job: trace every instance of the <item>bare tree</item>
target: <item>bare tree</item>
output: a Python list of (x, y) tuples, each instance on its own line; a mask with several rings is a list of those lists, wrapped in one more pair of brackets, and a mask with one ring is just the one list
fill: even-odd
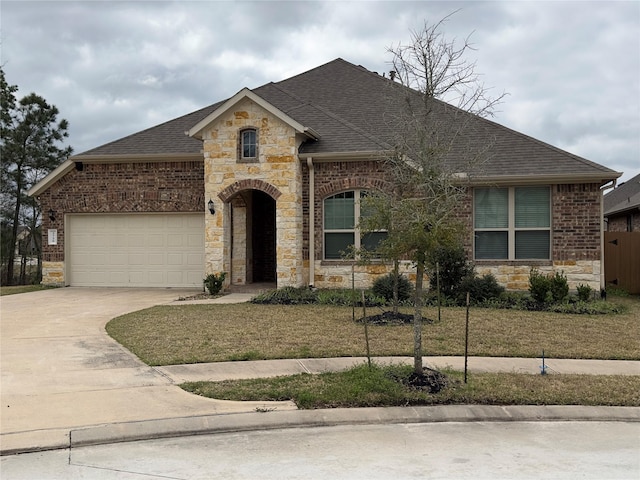
[(411, 32), (410, 43), (389, 47), (392, 60), (390, 103), (386, 120), (393, 135), (389, 142), (393, 145), (393, 153), (385, 157), (393, 190), (372, 197), (368, 200), (369, 216), (360, 220), (363, 231), (385, 230), (389, 233), (379, 246), (380, 255), (396, 263), (401, 259), (410, 259), (416, 268), (414, 327), (414, 375), (423, 376), (422, 340), (423, 278), (432, 253), (437, 247), (459, 244), (465, 228), (455, 215), (467, 192), (468, 179), (480, 171), (482, 163), (489, 156), (492, 139), (486, 133), (481, 118), (491, 115), (495, 106), (504, 98), (505, 93), (492, 98), (475, 70), (476, 64), (465, 57), (473, 48), (469, 36), (461, 42), (446, 39), (441, 30), (454, 12), (431, 26), (426, 22), (421, 30)]

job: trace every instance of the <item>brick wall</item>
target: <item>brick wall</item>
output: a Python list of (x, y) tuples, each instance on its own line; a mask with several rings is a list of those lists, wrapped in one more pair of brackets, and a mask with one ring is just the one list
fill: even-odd
[[(636, 232), (640, 231), (640, 213), (634, 212), (624, 214), (622, 215), (613, 217), (609, 217), (606, 226), (607, 231), (614, 232), (624, 232), (631, 231)], [(629, 225), (631, 226), (631, 230), (629, 229)]]
[[(315, 260), (322, 260), (323, 224), (323, 202), (325, 198), (344, 191), (359, 189), (378, 191), (389, 188), (389, 184), (385, 181), (386, 175), (382, 161), (371, 160), (358, 162), (320, 162), (314, 163), (315, 177), (314, 221), (316, 249), (315, 254)], [(304, 176), (303, 181), (306, 187), (303, 196), (305, 218), (304, 231), (304, 238), (305, 258), (308, 258), (309, 235), (308, 214), (308, 186), (309, 182), (308, 175), (308, 169), (305, 164), (303, 171)]]
[(563, 272), (567, 277), (571, 289), (580, 284), (587, 284), (595, 289), (600, 290), (601, 264), (601, 193), (598, 184), (561, 184), (552, 186), (552, 261), (504, 261), (500, 262), (486, 261), (477, 262), (476, 269), (478, 274), (493, 273), (500, 283), (513, 290), (527, 290), (530, 268), (535, 267), (543, 273)]
[[(205, 207), (204, 196), (204, 177), (202, 160), (190, 162), (161, 162), (97, 164), (85, 163), (81, 171), (74, 169), (39, 196), (43, 212), (43, 262), (64, 262), (64, 215), (72, 213), (202, 212)], [(56, 246), (47, 245), (47, 229), (58, 229), (58, 241)], [(55, 221), (50, 220), (47, 213), (49, 209), (55, 210)]]
[(552, 256), (555, 261), (572, 261), (601, 260), (600, 246), (602, 217), (601, 210), (601, 192), (598, 184), (560, 184), (553, 187), (552, 216), (553, 239), (552, 244)]
[[(493, 273), (500, 283), (511, 289), (522, 290), (527, 289), (530, 269), (534, 267), (544, 272), (562, 271), (567, 276), (570, 286), (574, 288), (581, 283), (587, 284), (596, 289), (600, 289), (601, 259), (601, 193), (598, 184), (564, 184), (552, 186), (552, 260), (542, 261), (476, 261), (478, 274)], [(380, 161), (357, 162), (315, 163), (315, 242), (316, 286), (350, 286), (351, 270), (338, 262), (322, 262), (323, 229), (323, 199), (341, 191), (359, 188), (373, 189), (386, 187), (385, 174)], [(470, 188), (455, 215), (466, 226), (468, 233), (465, 237), (464, 246), (469, 258), (473, 258), (473, 192)], [(386, 273), (386, 269), (370, 267), (358, 267), (356, 274), (356, 283), (366, 287), (376, 275)], [(305, 252), (308, 259), (308, 226), (305, 222)], [(308, 198), (305, 190), (305, 221), (308, 217)], [(412, 269), (405, 265), (405, 274), (413, 275)], [(304, 168), (305, 184), (308, 184), (308, 171)]]

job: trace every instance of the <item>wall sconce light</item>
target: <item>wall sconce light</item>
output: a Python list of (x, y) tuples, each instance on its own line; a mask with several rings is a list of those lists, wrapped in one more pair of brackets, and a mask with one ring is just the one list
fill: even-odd
[(211, 198), (208, 202), (208, 208), (210, 212), (212, 215), (215, 214), (215, 208), (214, 203), (212, 199)]
[(48, 214), (48, 218), (49, 216), (50, 221), (54, 222), (55, 220), (55, 213), (56, 213), (53, 209), (49, 209)]

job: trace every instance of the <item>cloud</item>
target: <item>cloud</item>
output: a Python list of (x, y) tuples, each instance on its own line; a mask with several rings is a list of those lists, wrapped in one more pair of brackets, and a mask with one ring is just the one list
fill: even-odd
[(465, 39), (469, 34), (477, 50), (469, 52), (486, 85), (509, 93), (493, 120), (631, 176), (640, 172), (640, 7), (637, 2), (433, 2), (415, 1), (341, 2), (111, 1), (3, 1), (0, 5), (2, 17), (2, 64), (9, 82), (19, 86), (21, 95), (34, 91), (57, 106), (70, 123), (70, 142), (78, 153), (227, 98), (244, 87), (254, 88), (270, 81), (278, 81), (340, 57), (382, 74), (390, 69), (387, 48), (409, 40), (409, 32), (458, 10), (443, 26), (447, 38)]

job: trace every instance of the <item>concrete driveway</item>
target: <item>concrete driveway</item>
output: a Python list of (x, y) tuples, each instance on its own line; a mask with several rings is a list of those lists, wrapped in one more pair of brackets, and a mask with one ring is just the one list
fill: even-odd
[[(76, 288), (71, 287), (0, 297), (0, 360), (1, 364), (0, 393), (0, 448), (1, 452), (69, 446), (69, 430), (109, 423), (185, 417), (233, 412), (251, 412), (264, 403), (218, 401), (194, 396), (173, 385), (169, 378), (143, 363), (107, 335), (104, 327), (109, 320), (119, 315), (160, 304), (167, 304), (193, 292), (171, 289)], [(277, 402), (268, 408), (295, 409), (291, 402)]]

